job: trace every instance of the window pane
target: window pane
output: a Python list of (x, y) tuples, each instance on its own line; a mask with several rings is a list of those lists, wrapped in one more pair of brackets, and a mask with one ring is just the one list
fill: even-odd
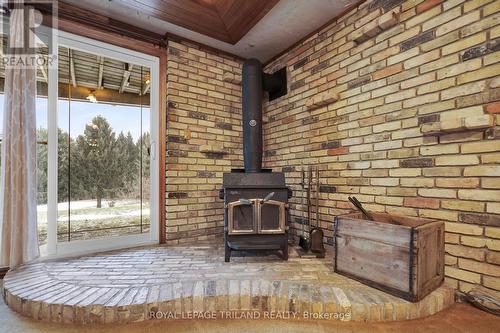
[(140, 66), (126, 63), (77, 50), (60, 47), (59, 52), (59, 111), (58, 115), (59, 133), (59, 176), (58, 241), (71, 241), (149, 232), (149, 152), (150, 148), (149, 121), (149, 70)]
[[(49, 73), (47, 65), (47, 61), (44, 61), (42, 65), (37, 67), (37, 88), (36, 109), (37, 131), (37, 217), (39, 241), (40, 246), (47, 243), (47, 193), (48, 153), (48, 128), (47, 124), (48, 116), (48, 77)], [(39, 46), (37, 49), (40, 57), (47, 60), (48, 52), (48, 48)]]
[[(47, 193), (48, 141), (47, 118), (47, 97), (42, 89), (37, 89), (36, 111), (37, 121), (37, 215), (39, 246), (43, 245), (47, 243)], [(42, 85), (46, 87), (47, 83), (44, 81), (38, 81), (38, 86)]]

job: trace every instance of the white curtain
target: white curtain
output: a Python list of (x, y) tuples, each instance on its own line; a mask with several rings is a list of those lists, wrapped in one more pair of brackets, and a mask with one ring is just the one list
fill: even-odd
[[(37, 257), (39, 253), (37, 236), (36, 191), (36, 117), (35, 113), (36, 99), (36, 67), (6, 67), (5, 78), (5, 88), (1, 170), (2, 184), (1, 192), (3, 206), (1, 236), (1, 249), (0, 266), (14, 268)], [(22, 39), (24, 30), (27, 25), (23, 20), (24, 10), (13, 10), (10, 15), (10, 39)], [(29, 19), (33, 20), (33, 11), (30, 10)]]

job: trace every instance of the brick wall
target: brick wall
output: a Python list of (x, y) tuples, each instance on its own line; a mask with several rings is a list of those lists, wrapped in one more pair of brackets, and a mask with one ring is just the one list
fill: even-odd
[(347, 196), (354, 195), (370, 210), (412, 216), (428, 217), (446, 221), (446, 281), (454, 287), (465, 290), (480, 284), (494, 291), (500, 291), (500, 127), (500, 85), (500, 2), (491, 0), (407, 0), (377, 0), (365, 2), (268, 65), (266, 69), (269, 73), (286, 65), (290, 89), (286, 96), (265, 104), (265, 114), (269, 121), (264, 127), (266, 166), (286, 172), (287, 183), (295, 189), (291, 206), (294, 228), (298, 228), (303, 213), (298, 190), (301, 165), (320, 164), (323, 178), (320, 200), (321, 226), (325, 229), (326, 241), (331, 243), (334, 216), (350, 211)]
[(167, 86), (168, 117), (167, 122), (167, 193), (166, 197), (167, 223), (167, 243), (192, 242), (222, 237), (223, 227), (223, 202), (218, 197), (218, 191), (221, 187), (223, 172), (229, 172), (231, 168), (242, 166), (241, 89), (237, 81), (241, 79), (241, 62), (232, 58), (213, 51), (204, 50), (187, 42), (169, 40), (168, 45)]

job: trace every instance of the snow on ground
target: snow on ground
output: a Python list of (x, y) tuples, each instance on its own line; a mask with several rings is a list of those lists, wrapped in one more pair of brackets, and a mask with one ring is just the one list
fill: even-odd
[[(78, 221), (93, 220), (91, 221), (110, 219), (118, 217), (128, 218), (133, 217), (141, 216), (141, 209), (138, 208), (134, 209), (127, 208), (127, 206), (140, 204), (140, 201), (136, 200), (118, 200), (113, 208), (108, 207), (107, 201), (103, 201), (102, 213), (96, 214), (94, 209), (93, 213), (86, 213), (82, 212), (79, 214), (71, 214), (71, 221)], [(96, 200), (82, 200), (80, 201), (71, 201), (71, 210), (84, 209), (92, 209), (96, 208)], [(47, 205), (38, 205), (37, 208), (38, 216), (37, 220), (39, 224), (47, 224)], [(63, 202), (58, 204), (58, 211), (62, 211), (67, 212), (68, 208), (68, 202)], [(148, 216), (150, 212), (149, 206), (142, 209), (142, 216)], [(69, 220), (67, 215), (58, 218), (58, 222), (63, 222)], [(115, 208), (124, 207), (123, 212)], [(106, 213), (108, 209), (111, 211)]]
[[(127, 218), (132, 217), (141, 216), (141, 210), (137, 210), (122, 212), (117, 211), (112, 214), (85, 214), (77, 215), (71, 214), (71, 221), (100, 220), (109, 219), (119, 217), (123, 217)], [(149, 208), (142, 209), (142, 215), (145, 216), (149, 215)], [(67, 216), (59, 218), (58, 219), (59, 222), (68, 220)]]
[[(71, 201), (71, 209), (79, 209), (92, 208), (96, 208), (96, 200), (95, 199), (91, 200), (87, 200)], [(135, 199), (129, 199), (125, 200), (115, 200), (115, 207), (117, 207), (135, 204), (140, 204), (140, 201)], [(69, 202), (59, 202), (58, 205), (58, 211), (63, 210), (67, 210), (68, 208)], [(42, 212), (47, 212), (47, 204), (37, 205), (37, 212), (41, 213)], [(107, 199), (102, 201), (103, 208), (108, 207), (108, 203)]]

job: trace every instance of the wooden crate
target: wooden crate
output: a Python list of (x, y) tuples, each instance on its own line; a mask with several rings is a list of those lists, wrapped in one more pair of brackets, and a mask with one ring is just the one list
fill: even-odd
[(384, 291), (412, 302), (418, 301), (437, 288), (444, 281), (444, 222), (427, 219), (396, 216), (383, 213), (371, 213), (375, 221), (366, 220), (360, 212), (339, 216), (335, 219), (334, 236), (335, 247), (334, 266), (335, 272), (350, 277), (370, 286)]

